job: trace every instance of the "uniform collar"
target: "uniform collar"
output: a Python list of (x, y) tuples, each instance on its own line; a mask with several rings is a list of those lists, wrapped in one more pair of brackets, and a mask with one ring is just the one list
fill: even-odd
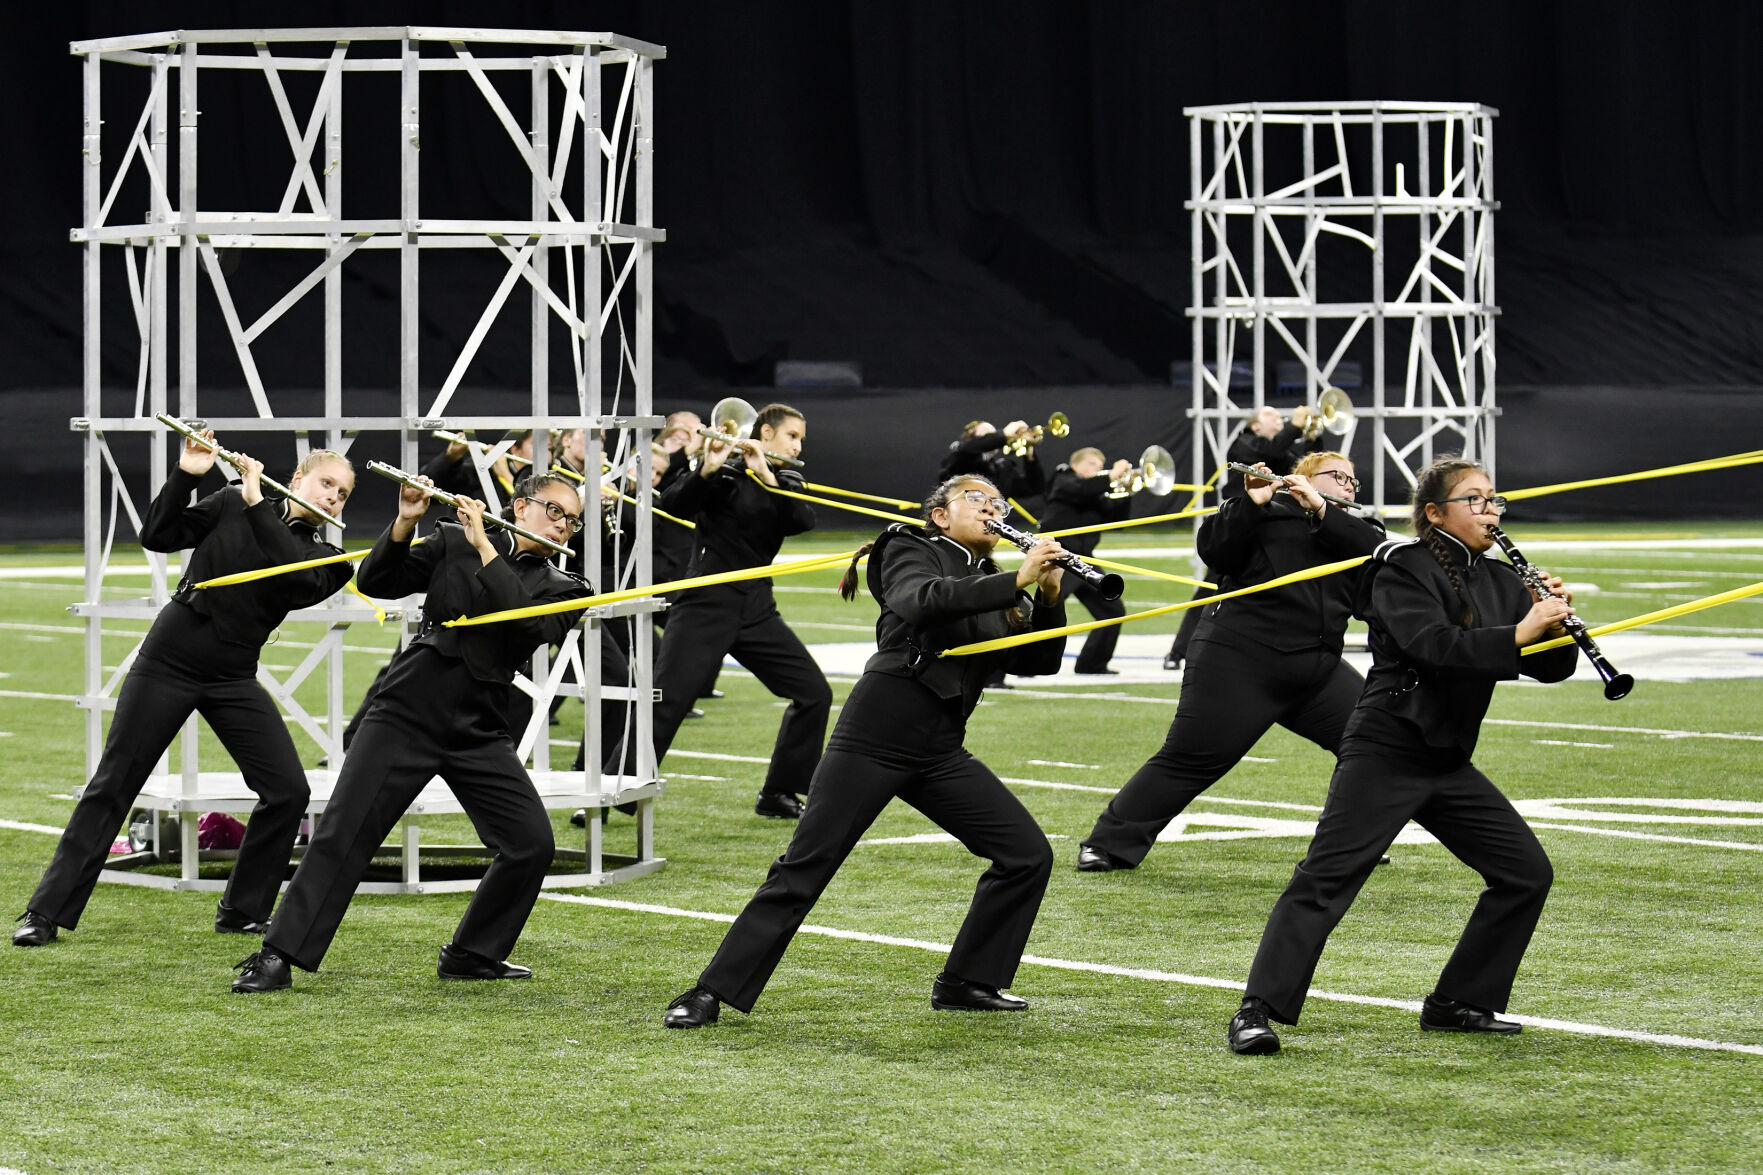
[(1444, 542), (1445, 548), (1450, 551), (1453, 561), (1463, 566), (1474, 567), (1481, 561), (1483, 555), (1470, 552), (1466, 545), (1453, 535), (1439, 527), (1435, 527), (1434, 531)]
[(963, 544), (953, 539), (940, 530), (930, 536), (933, 541), (941, 541), (960, 553), (968, 566), (978, 568), (983, 571), (995, 569), (996, 565), (989, 557), (979, 557)]

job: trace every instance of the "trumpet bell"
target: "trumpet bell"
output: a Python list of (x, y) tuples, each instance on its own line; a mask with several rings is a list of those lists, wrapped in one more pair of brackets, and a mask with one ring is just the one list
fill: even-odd
[(1057, 438), (1062, 438), (1070, 434), (1069, 417), (1063, 411), (1055, 411), (1050, 416), (1046, 429), (1047, 433)]
[(1325, 430), (1336, 435), (1343, 435), (1353, 423), (1355, 415), (1354, 408), (1347, 394), (1339, 387), (1328, 387), (1319, 398), (1318, 409)]
[(750, 437), (757, 419), (757, 412), (750, 403), (739, 397), (725, 397), (712, 407), (709, 428), (713, 431), (726, 433), (742, 438)]
[(1173, 457), (1163, 446), (1151, 445), (1142, 452), (1139, 465), (1140, 489), (1154, 496), (1160, 497), (1171, 493), (1175, 482), (1175, 462)]

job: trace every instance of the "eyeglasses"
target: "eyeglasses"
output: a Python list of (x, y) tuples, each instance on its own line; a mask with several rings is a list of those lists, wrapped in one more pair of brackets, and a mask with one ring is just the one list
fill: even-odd
[(553, 521), (564, 521), (571, 534), (579, 533), (583, 528), (584, 524), (580, 516), (568, 512), (558, 503), (538, 497), (527, 497), (528, 502), (542, 506), (548, 518)]
[(999, 519), (1008, 517), (1012, 509), (1011, 505), (1006, 499), (999, 497), (990, 497), (981, 491), (973, 490), (967, 490), (963, 495), (966, 500), (976, 505), (990, 504)]
[(1361, 484), (1360, 480), (1351, 474), (1337, 470), (1323, 470), (1316, 476), (1325, 476), (1333, 478), (1339, 485), (1356, 492)]
[(1491, 513), (1497, 516), (1505, 513), (1509, 504), (1507, 497), (1496, 495), (1487, 498), (1480, 493), (1434, 500), (1438, 505), (1459, 501), (1467, 503), (1471, 512), (1477, 514)]

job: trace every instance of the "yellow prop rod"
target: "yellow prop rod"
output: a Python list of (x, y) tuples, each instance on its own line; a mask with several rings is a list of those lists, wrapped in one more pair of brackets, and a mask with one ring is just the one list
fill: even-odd
[(767, 484), (750, 468), (744, 471), (758, 484), (771, 493), (807, 502), (811, 504), (862, 514), (892, 522), (910, 521), (903, 519), (900, 515), (798, 493)]
[(1007, 500), (1018, 514), (1019, 514), (1033, 526), (1039, 526), (1039, 522), (1037, 518), (1024, 508), (1017, 500), (1012, 497), (1007, 497)]
[(205, 589), (235, 585), (341, 562), (356, 561), (364, 558), (370, 553), (369, 549), (356, 552), (326, 557), (231, 574), (206, 580), (192, 585), (196, 589)]
[[(1763, 593), (1763, 582), (1750, 585), (1690, 601), (1601, 626), (1588, 629), (1587, 635), (1594, 638), (1704, 610), (1758, 595)], [(1572, 643), (1573, 637), (1562, 636), (1525, 647), (1521, 654), (1527, 655), (1557, 648)]]
[(832, 555), (817, 556), (789, 563), (769, 565), (633, 588), (574, 599), (501, 611), (442, 622), (447, 627), (464, 627), (583, 610), (587, 608), (695, 588), (754, 579), (777, 577), (829, 569), (851, 560), (858, 553), (854, 550)]
[(1083, 633), (1113, 625), (1170, 614), (1228, 599), (1269, 590), (1350, 570), (1366, 562), (1371, 556), (1361, 556), (1292, 573), (1260, 584), (1207, 597), (1130, 614), (1123, 617), (1092, 621), (1049, 630), (1026, 633), (951, 648), (937, 655), (944, 657), (971, 655), (1004, 649), (1055, 637)]
[(843, 489), (816, 483), (804, 482), (805, 488), (811, 491), (890, 505), (901, 511), (915, 512), (920, 509), (921, 503), (908, 501)]
[(1084, 557), (1086, 562), (1111, 570), (1127, 574), (1149, 577), (1196, 587), (1216, 588), (1217, 584), (1206, 581), (1097, 558), (1092, 555)]
[(1042, 537), (1058, 538), (1130, 528), (1213, 514), (1217, 512), (1218, 507), (1204, 507), (1180, 512), (1081, 527), (1042, 532)]
[(1763, 450), (1753, 450), (1745, 453), (1641, 471), (1629, 474), (1590, 479), (1511, 491), (1502, 495), (1511, 500), (1519, 500), (1572, 490), (1730, 468), (1763, 462)]

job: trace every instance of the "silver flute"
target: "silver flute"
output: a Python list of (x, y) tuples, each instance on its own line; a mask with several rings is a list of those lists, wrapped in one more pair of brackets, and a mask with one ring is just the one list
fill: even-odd
[[(377, 461), (370, 461), (367, 465), (368, 470), (397, 482), (405, 486), (425, 491), (442, 504), (456, 508), (460, 499), (451, 493), (426, 484), (399, 468)], [(501, 517), (486, 512), (483, 516), (483, 524), (500, 528), (522, 537), (556, 554), (571, 556), (574, 552), (568, 547), (541, 536)]]
[[(165, 413), (157, 413), (155, 419), (188, 439), (213, 451), (217, 457), (225, 461), (236, 469), (242, 469), (240, 455), (203, 436), (184, 421)], [(328, 523), (341, 529), (346, 527), (345, 523), (265, 474), (260, 474), (259, 479), (261, 484), (275, 491)]]

